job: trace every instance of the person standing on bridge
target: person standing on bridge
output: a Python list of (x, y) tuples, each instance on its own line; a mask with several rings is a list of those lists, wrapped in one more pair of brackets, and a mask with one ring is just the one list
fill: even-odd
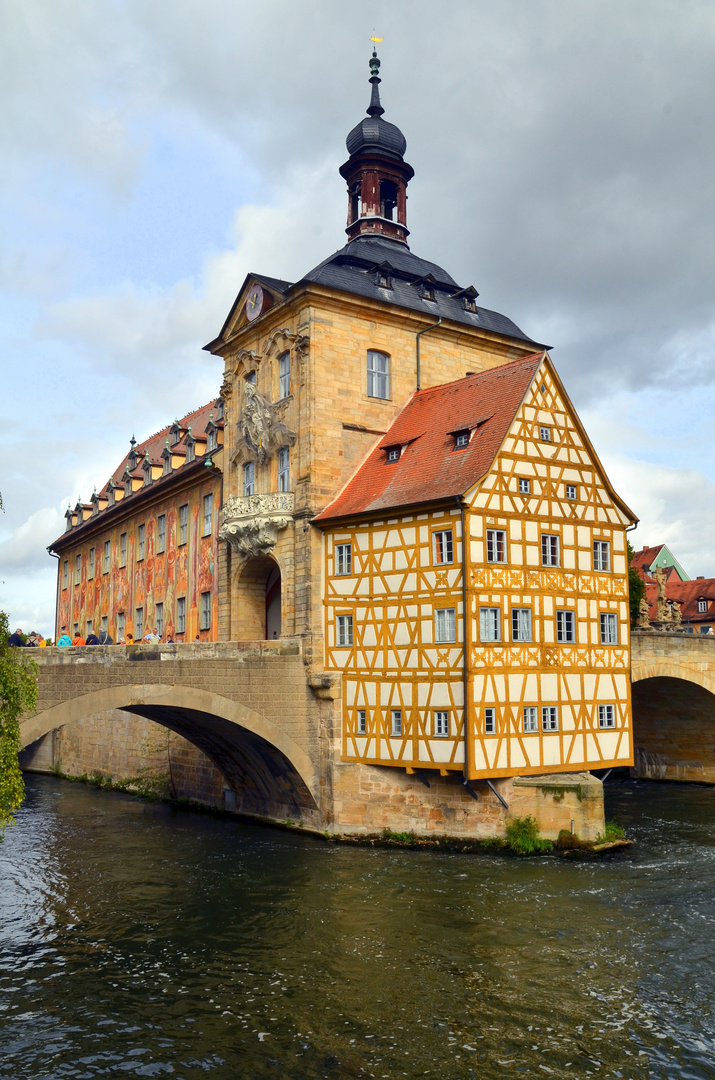
[(83, 646), (86, 644), (85, 640), (81, 635), (78, 630), (75, 635), (74, 639), (72, 641), (72, 646)]
[(72, 640), (69, 636), (66, 631), (66, 626), (61, 627), (62, 632), (60, 636), (57, 641), (57, 647), (66, 647), (72, 645)]
[(25, 642), (22, 636), (22, 630), (18, 627), (13, 634), (9, 636), (8, 641), (8, 645), (14, 647), (25, 647)]
[(88, 635), (85, 643), (88, 645), (98, 645), (99, 641), (98, 637), (92, 632)]
[(107, 631), (103, 629), (100, 632), (98, 642), (101, 645), (109, 645), (113, 644), (113, 640)]

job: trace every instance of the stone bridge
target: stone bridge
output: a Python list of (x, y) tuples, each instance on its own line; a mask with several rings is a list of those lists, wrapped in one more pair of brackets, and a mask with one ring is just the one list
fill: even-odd
[(635, 751), (635, 774), (643, 778), (715, 783), (715, 636), (667, 632), (647, 631), (634, 633), (632, 639), (632, 698)]

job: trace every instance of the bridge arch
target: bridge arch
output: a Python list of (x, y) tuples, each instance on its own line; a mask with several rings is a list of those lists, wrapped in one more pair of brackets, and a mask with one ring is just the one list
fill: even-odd
[(136, 714), (172, 730), (198, 747), (219, 769), (236, 793), (236, 809), (242, 812), (268, 818), (311, 817), (318, 811), (318, 777), (316, 768), (308, 754), (287, 734), (263, 715), (243, 704), (207, 690), (184, 685), (152, 683), (110, 686), (74, 697), (25, 719), (21, 725), (22, 747), (28, 746), (49, 732), (67, 724), (113, 709)]
[(632, 703), (634, 746), (634, 767), (636, 775), (644, 778), (707, 783), (715, 783), (715, 671), (662, 656), (646, 661), (634, 662), (632, 666)]

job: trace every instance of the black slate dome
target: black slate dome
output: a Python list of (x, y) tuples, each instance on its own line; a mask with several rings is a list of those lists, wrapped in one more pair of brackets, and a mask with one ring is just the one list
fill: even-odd
[(349, 154), (353, 155), (365, 147), (377, 147), (402, 157), (405, 153), (407, 144), (404, 135), (397, 126), (384, 120), (378, 115), (372, 115), (366, 117), (351, 130), (346, 140), (346, 146)]

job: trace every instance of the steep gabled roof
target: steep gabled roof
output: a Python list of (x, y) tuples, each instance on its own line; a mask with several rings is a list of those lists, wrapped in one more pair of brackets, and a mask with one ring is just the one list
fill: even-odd
[[(333, 502), (312, 521), (319, 524), (334, 519), (460, 497), (489, 470), (543, 358), (543, 353), (537, 353), (502, 366), (446, 384), (415, 392), (397, 418)], [(455, 449), (454, 432), (470, 431), (470, 443), (463, 449)], [(400, 459), (389, 463), (386, 450), (392, 447), (402, 447)]]

